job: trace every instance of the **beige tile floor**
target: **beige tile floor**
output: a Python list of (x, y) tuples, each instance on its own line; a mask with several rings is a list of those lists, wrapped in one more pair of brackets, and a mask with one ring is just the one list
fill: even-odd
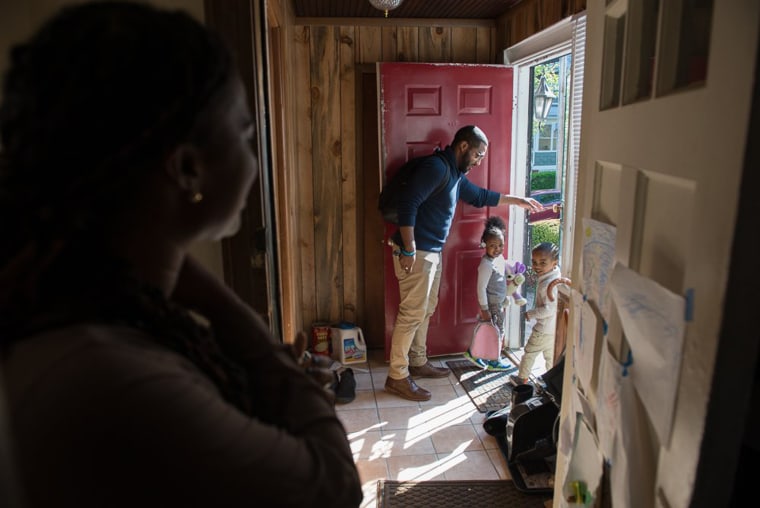
[[(418, 384), (433, 393), (431, 400), (423, 402), (408, 401), (385, 392), (384, 385), (388, 370), (382, 350), (369, 351), (367, 363), (349, 365), (353, 370), (357, 383), (356, 397), (352, 402), (336, 406), (338, 415), (344, 425), (363, 484), (364, 496), (362, 507), (373, 508), (377, 505), (376, 495), (377, 481), (383, 479), (417, 481), (430, 480), (490, 480), (510, 478), (506, 462), (494, 437), (486, 433), (482, 426), (485, 415), (479, 412), (453, 374), (446, 378), (417, 380)], [(433, 365), (444, 366), (449, 359), (462, 359), (461, 355), (431, 358)], [(518, 362), (522, 351), (515, 353)]]

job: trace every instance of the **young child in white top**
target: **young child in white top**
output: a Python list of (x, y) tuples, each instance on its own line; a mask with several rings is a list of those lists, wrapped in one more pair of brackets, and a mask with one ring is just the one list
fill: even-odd
[[(502, 344), (505, 333), (504, 325), (507, 296), (506, 261), (503, 255), (506, 230), (506, 225), (503, 219), (497, 216), (487, 218), (481, 240), (481, 245), (485, 250), (478, 268), (477, 291), (477, 296), (480, 309), (479, 319), (484, 322), (491, 322), (498, 329)], [(469, 351), (464, 354), (470, 361), (485, 369), (503, 371), (516, 369), (507, 359), (489, 360), (474, 357)]]
[(558, 246), (550, 242), (543, 242), (532, 249), (532, 270), (538, 278), (536, 292), (534, 308), (525, 312), (526, 319), (535, 319), (531, 334), (524, 348), (524, 354), (521, 360), (518, 374), (510, 376), (513, 383), (518, 384), (523, 384), (527, 382), (534, 363), (539, 354), (543, 354), (546, 371), (553, 367), (556, 326), (557, 303), (556, 294), (548, 295), (549, 283), (562, 276), (558, 264), (559, 250)]

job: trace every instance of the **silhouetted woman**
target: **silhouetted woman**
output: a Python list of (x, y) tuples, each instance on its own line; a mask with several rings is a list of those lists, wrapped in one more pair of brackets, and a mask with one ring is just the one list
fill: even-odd
[(64, 8), (24, 45), (13, 48), (4, 85), (0, 121), (2, 144), (0, 165), (0, 337), (3, 375), (19, 482), (27, 505), (93, 507), (358, 506), (363, 494), (343, 426), (337, 418), (330, 397), (297, 361), (292, 348), (273, 339), (262, 321), (222, 283), (186, 255), (193, 243), (233, 235), (259, 168), (251, 147), (253, 124), (243, 87), (228, 52), (219, 39), (186, 14), (126, 3), (107, 2)]

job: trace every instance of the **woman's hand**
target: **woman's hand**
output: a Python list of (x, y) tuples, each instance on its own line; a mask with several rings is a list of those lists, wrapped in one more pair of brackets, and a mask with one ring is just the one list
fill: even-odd
[(313, 355), (307, 351), (308, 335), (304, 332), (299, 330), (291, 347), (295, 359), (304, 369), (306, 373), (312, 377), (334, 397), (334, 393), (332, 387), (336, 380), (336, 372), (330, 369), (333, 361), (330, 357), (323, 355)]

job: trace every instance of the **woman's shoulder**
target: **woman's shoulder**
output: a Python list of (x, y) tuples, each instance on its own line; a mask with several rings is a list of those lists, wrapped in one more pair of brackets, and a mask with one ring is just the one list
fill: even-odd
[(183, 357), (154, 341), (151, 336), (139, 330), (125, 326), (94, 324), (75, 324), (47, 330), (21, 340), (15, 343), (3, 360), (2, 368), (9, 386), (13, 386), (17, 393), (24, 393), (43, 382), (47, 386), (53, 384), (96, 387), (99, 383), (101, 388), (124, 386), (142, 379), (154, 377), (158, 374), (165, 376), (186, 376), (191, 363)]
[(147, 351), (163, 352), (168, 351), (156, 343), (152, 336), (136, 328), (124, 325), (119, 325), (92, 323), (79, 323), (44, 330), (34, 335), (19, 340), (13, 347), (11, 356), (18, 354), (37, 354), (40, 358), (89, 352), (106, 355), (112, 354), (129, 356)]

